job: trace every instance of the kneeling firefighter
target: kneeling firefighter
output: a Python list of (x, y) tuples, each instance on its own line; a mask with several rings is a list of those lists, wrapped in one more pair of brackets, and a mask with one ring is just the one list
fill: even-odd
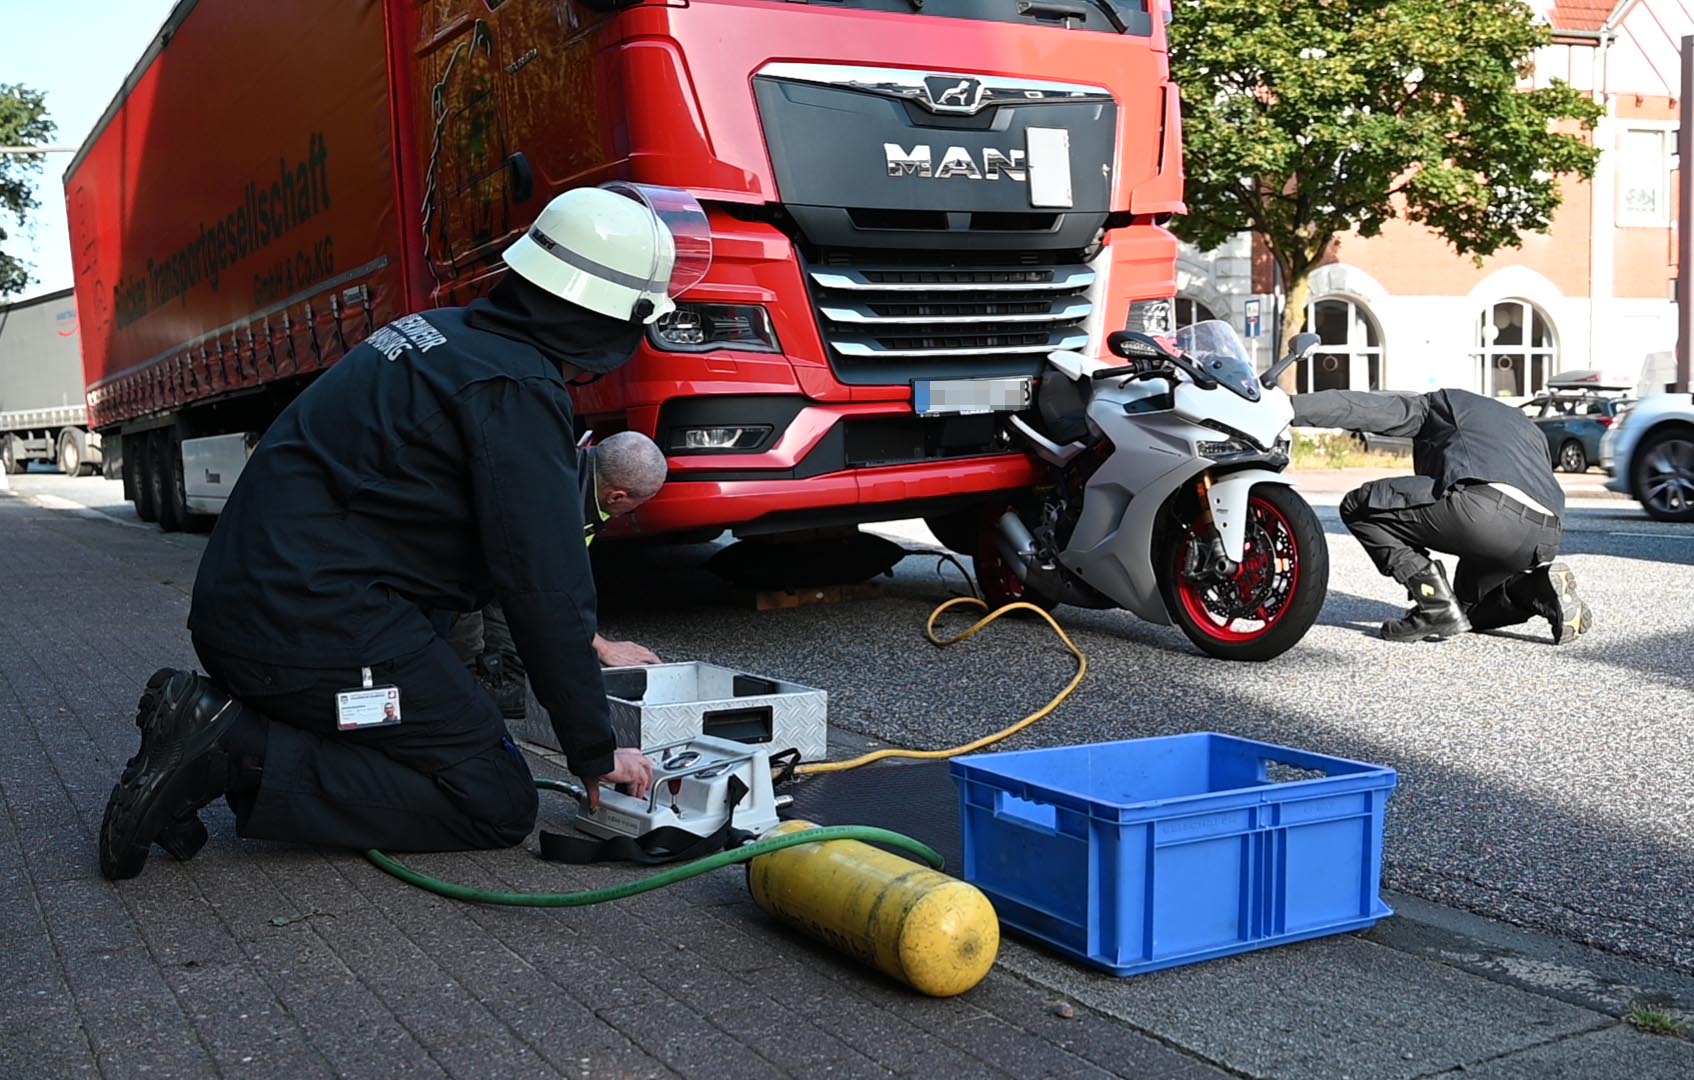
[[(1592, 623), (1588, 607), (1578, 596), (1569, 565), (1553, 561), (1562, 542), (1563, 491), (1554, 475), (1545, 436), (1520, 410), (1467, 391), (1450, 389), (1421, 394), (1329, 390), (1293, 396), (1295, 424), (1411, 438), (1415, 475), (1368, 482), (1345, 497), (1339, 510), (1343, 521), (1382, 572), (1405, 586), (1414, 605), (1405, 617), (1382, 624), (1382, 637), (1395, 641), (1441, 640), (1473, 630), (1490, 630), (1545, 617), (1555, 644), (1576, 640)], [(1452, 584), (1431, 551), (1454, 554), (1459, 560)]]
[[(584, 522), (584, 544), (589, 546), (605, 522), (632, 513), (658, 493), (665, 480), (667, 467), (663, 451), (644, 434), (622, 430), (593, 445), (580, 446), (577, 468)], [(480, 683), (494, 696), (505, 719), (523, 719), (527, 711), (527, 680), (521, 657), (517, 656), (505, 616), (497, 601), (478, 611), (457, 616), (446, 637), (463, 663), (476, 672)], [(659, 657), (647, 648), (631, 641), (608, 641), (597, 634), (592, 647), (603, 667), (635, 666), (661, 663)]]
[(703, 277), (711, 255), (710, 232), (701, 206), (684, 192), (619, 183), (560, 194), (504, 255), (509, 271), (488, 296), (467, 306), (407, 315), (377, 330), (283, 410), (251, 457), (203, 553), (188, 624), (207, 677), (165, 668), (150, 678), (137, 716), (142, 742), (111, 794), (100, 835), (100, 865), (108, 879), (139, 874), (153, 843), (185, 859), (206, 839), (198, 809), (225, 795), (243, 837), (394, 851), (460, 850), (516, 845), (530, 833), (538, 808), (532, 776), (493, 702), (442, 637), (453, 612), (475, 611), (496, 599), (569, 762), (595, 799), (601, 778), (646, 793), (652, 765), (638, 750), (616, 748), (596, 655), (596, 597), (585, 548), (570, 384), (612, 372), (633, 358), (647, 325), (674, 308), (673, 297)]

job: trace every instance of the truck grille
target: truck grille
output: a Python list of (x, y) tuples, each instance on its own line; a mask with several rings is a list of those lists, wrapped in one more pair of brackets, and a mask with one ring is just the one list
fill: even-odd
[(810, 267), (809, 277), (822, 331), (838, 376), (852, 384), (890, 384), (922, 377), (962, 377), (1036, 373), (1045, 355), (1053, 350), (1082, 348), (1087, 342), (1085, 323), (1092, 309), (1088, 293), (1095, 274), (1082, 265), (1004, 265), (934, 266), (837, 264)]

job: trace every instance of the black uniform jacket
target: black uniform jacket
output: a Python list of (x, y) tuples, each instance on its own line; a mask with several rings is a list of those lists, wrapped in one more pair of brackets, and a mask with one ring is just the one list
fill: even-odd
[(1296, 395), (1292, 398), (1296, 425), (1333, 428), (1412, 438), (1415, 475), (1371, 484), (1367, 504), (1374, 509), (1393, 509), (1433, 504), (1463, 482), (1490, 482), (1511, 485), (1561, 517), (1565, 496), (1553, 473), (1546, 437), (1521, 410), (1464, 390), (1448, 389), (1419, 395), (1335, 390)]
[(196, 579), (189, 626), (199, 640), (236, 656), (289, 667), (362, 667), (421, 650), (436, 634), (431, 612), (475, 610), (498, 598), (540, 703), (547, 709), (574, 772), (590, 778), (611, 771), (614, 741), (600, 668), (591, 644), (596, 632), (596, 595), (584, 543), (572, 406), (560, 369), (530, 344), (467, 326), (464, 309), (441, 309), (402, 318), (378, 330), (286, 407), (249, 459), (210, 540)]

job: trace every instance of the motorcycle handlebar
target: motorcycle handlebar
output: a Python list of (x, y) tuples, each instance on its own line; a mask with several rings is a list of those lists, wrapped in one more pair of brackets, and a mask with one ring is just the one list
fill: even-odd
[(1188, 375), (1191, 381), (1201, 389), (1215, 389), (1219, 384), (1185, 356), (1166, 356), (1158, 367), (1146, 367), (1135, 363), (1094, 371), (1089, 378), (1096, 381), (1127, 376), (1138, 379), (1168, 376), (1179, 370)]

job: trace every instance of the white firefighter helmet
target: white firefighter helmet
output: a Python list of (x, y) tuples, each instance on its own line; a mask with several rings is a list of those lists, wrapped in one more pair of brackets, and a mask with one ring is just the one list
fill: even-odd
[(712, 241), (706, 216), (698, 201), (685, 191), (617, 181), (594, 188), (578, 188), (560, 194), (548, 203), (529, 230), (503, 253), (509, 268), (534, 284), (577, 305), (615, 319), (652, 323), (675, 308), (674, 297), (701, 281), (711, 263)]

